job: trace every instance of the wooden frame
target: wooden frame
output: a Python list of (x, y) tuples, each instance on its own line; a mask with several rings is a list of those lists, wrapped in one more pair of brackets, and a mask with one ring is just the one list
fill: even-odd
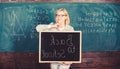
[[(42, 31), (40, 32), (39, 33), (39, 63), (44, 63), (57, 62), (68, 62), (77, 63), (81, 63), (81, 59), (82, 53), (81, 54), (82, 50), (82, 32), (80, 31), (61, 31), (57, 32), (53, 31)], [(78, 44), (73, 46), (75, 46), (75, 52), (74, 51), (75, 56), (71, 56), (73, 53), (70, 53), (69, 57), (70, 56), (69, 58), (68, 57), (67, 55), (67, 59), (68, 58), (67, 60), (66, 58), (64, 60), (64, 57), (62, 61), (60, 57), (60, 60), (55, 60), (57, 59), (54, 60), (53, 58), (57, 58), (56, 57), (52, 57), (52, 59), (53, 60), (45, 60), (47, 59), (43, 60), (43, 56), (45, 56), (41, 54), (44, 54), (42, 49), (44, 48), (41, 48), (47, 46), (45, 45), (43, 44), (48, 44), (47, 47), (48, 47), (49, 43), (47, 43), (47, 41), (42, 40), (44, 39), (49, 40), (49, 38), (45, 39), (47, 38), (44, 38), (45, 37), (48, 35), (45, 36), (45, 34), (48, 34), (48, 33), (53, 34), (55, 35), (56, 33), (61, 34), (63, 35), (64, 34), (68, 36), (67, 33), (69, 33), (73, 34), (72, 37), (73, 35), (72, 40), (74, 36), (76, 39), (77, 38), (80, 40), (74, 41), (73, 42), (75, 45), (75, 42), (79, 41), (78, 42)], [(78, 34), (80, 35), (77, 35), (81, 38), (76, 37), (75, 37), (77, 33)], [(52, 53), (53, 51), (55, 49), (57, 52), (58, 50), (57, 51), (54, 47), (54, 49), (52, 47)], [(75, 58), (73, 60), (73, 57), (75, 57), (76, 56), (79, 58)], [(76, 49), (77, 47), (76, 46), (79, 46), (79, 49)], [(47, 57), (48, 59), (51, 58), (51, 57)], [(46, 48), (46, 49), (50, 49), (51, 48)], [(63, 48), (66, 49), (68, 50), (68, 48)], [(66, 57), (66, 55), (65, 53), (64, 56)], [(64, 36), (61, 38), (66, 37)], [(65, 52), (66, 53), (66, 50), (64, 50)], [(51, 50), (50, 53), (51, 55)], [(67, 46), (66, 44), (65, 46)], [(69, 61), (68, 59), (70, 59)], [(44, 34), (44, 37), (43, 36)], [(43, 45), (45, 46), (42, 46)], [(72, 61), (71, 59), (72, 58)]]

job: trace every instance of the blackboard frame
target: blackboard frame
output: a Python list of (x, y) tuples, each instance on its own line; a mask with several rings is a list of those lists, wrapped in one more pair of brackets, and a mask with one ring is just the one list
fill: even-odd
[[(39, 63), (45, 63), (58, 62), (68, 62), (77, 63), (81, 63), (82, 51), (82, 31), (39, 31)], [(54, 32), (61, 33), (79, 33), (79, 38), (80, 36), (79, 41), (79, 49), (80, 47), (79, 52), (79, 60), (77, 61), (58, 61), (60, 60), (54, 61), (45, 61), (44, 59), (44, 62), (41, 58), (41, 47), (42, 47), (41, 43), (42, 45), (41, 40), (42, 37), (41, 36), (42, 34), (40, 33), (46, 33), (44, 32), (51, 33), (56, 33)]]

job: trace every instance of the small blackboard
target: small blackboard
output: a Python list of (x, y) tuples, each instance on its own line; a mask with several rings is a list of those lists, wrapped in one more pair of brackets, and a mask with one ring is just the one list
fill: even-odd
[(70, 62), (77, 63), (81, 63), (81, 49), (82, 51), (81, 47), (82, 35), (81, 31), (64, 31), (60, 32), (62, 31), (57, 32), (53, 31), (55, 32), (51, 31), (41, 31), (43, 32), (39, 32), (39, 63), (43, 63), (54, 62)]

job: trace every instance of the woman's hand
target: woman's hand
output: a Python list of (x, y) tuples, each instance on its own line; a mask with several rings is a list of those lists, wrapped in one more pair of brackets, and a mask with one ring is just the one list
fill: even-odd
[(48, 25), (53, 28), (57, 28), (58, 27), (58, 23), (52, 24), (54, 23)]
[(58, 62), (59, 64), (68, 65), (72, 64), (72, 62)]

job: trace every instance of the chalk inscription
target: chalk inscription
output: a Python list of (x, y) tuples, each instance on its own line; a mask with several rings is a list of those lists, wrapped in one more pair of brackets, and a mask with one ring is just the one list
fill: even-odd
[(58, 46), (63, 45), (69, 46), (73, 46), (72, 37), (72, 35), (68, 35), (68, 39), (63, 39), (65, 38), (61, 39), (56, 39), (52, 34), (51, 37), (52, 38), (50, 44), (51, 45), (53, 46), (54, 45)]
[(58, 51), (54, 49), (52, 52), (47, 52), (44, 50), (42, 50), (42, 54), (43, 56), (41, 57), (46, 58), (65, 58), (65, 50), (62, 50)]
[(67, 49), (63, 49), (65, 48), (58, 50), (58, 48), (56, 51), (55, 47), (52, 51), (48, 52), (44, 50), (42, 50), (42, 57), (45, 58), (65, 58), (66, 56), (65, 57), (65, 52), (70, 53), (75, 53), (75, 47), (73, 43), (73, 39), (72, 41), (73, 37), (71, 34), (68, 34), (67, 38), (60, 38), (62, 39), (55, 38), (55, 36), (54, 35), (50, 35), (51, 39), (48, 40), (50, 40), (49, 45), (50, 46), (56, 47), (56, 46), (60, 47), (58, 46), (67, 46), (65, 47)]

